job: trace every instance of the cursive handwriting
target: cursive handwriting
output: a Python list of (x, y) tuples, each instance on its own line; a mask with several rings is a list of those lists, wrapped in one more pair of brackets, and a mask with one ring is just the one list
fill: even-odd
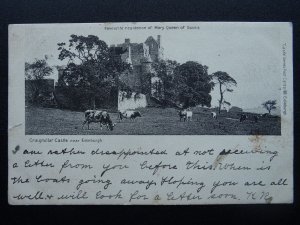
[(70, 183), (70, 179), (65, 176), (64, 176), (60, 178), (44, 178), (43, 175), (39, 175), (35, 177), (37, 183), (43, 182), (48, 183), (48, 182), (57, 183)]
[(233, 154), (237, 155), (250, 154), (262, 154), (271, 155), (269, 159), (270, 162), (276, 157), (278, 156), (278, 152), (277, 151), (261, 150), (260, 151), (254, 150), (247, 150), (237, 149), (233, 150), (229, 149), (228, 150), (224, 149), (218, 154), (221, 155), (229, 155)]
[(49, 163), (44, 160), (40, 161), (41, 160), (34, 160), (33, 162), (29, 160), (26, 160), (24, 166), (25, 168), (36, 167), (54, 167), (54, 164), (53, 163)]
[(183, 185), (186, 185), (197, 186), (197, 192), (200, 192), (205, 186), (204, 182), (198, 182), (193, 180), (193, 178), (186, 179), (183, 175), (183, 177), (179, 179), (175, 179), (173, 176), (171, 177), (166, 176), (161, 178), (161, 186), (166, 185), (164, 184), (174, 185), (172, 184), (176, 185), (176, 188), (178, 188)]
[(89, 164), (79, 163), (73, 163), (73, 164), (69, 162), (71, 161), (67, 160), (61, 165), (61, 167), (59, 171), (60, 174), (64, 169), (68, 168), (73, 169), (78, 169), (78, 168), (83, 170), (84, 169), (92, 169), (93, 167), (93, 166)]
[[(171, 152), (166, 150), (157, 150), (153, 148), (149, 150), (137, 149), (104, 150), (99, 148), (95, 150), (89, 149), (79, 150), (75, 148), (68, 148), (52, 149), (45, 151), (24, 149), (21, 159), (13, 161), (12, 172), (9, 178), (9, 184), (16, 188), (12, 190), (11, 199), (25, 203), (34, 201), (46, 203), (61, 204), (76, 202), (98, 204), (117, 204), (121, 203), (138, 204), (169, 204), (208, 203), (216, 204), (223, 203), (239, 203), (238, 201), (248, 202), (271, 203), (276, 197), (271, 190), (281, 191), (290, 188), (289, 178), (272, 172), (279, 161), (273, 158), (280, 157), (278, 152), (266, 150), (261, 152), (238, 149), (225, 149), (218, 151), (211, 148), (204, 150), (195, 150), (186, 146), (181, 149), (175, 149)], [(255, 157), (250, 154), (264, 154), (268, 156), (267, 160), (261, 157)], [(245, 155), (250, 157), (245, 159)]]
[(72, 147), (69, 151), (67, 148), (65, 148), (61, 150), (49, 150), (47, 154), (50, 155), (75, 155), (80, 154), (82, 155), (86, 153), (80, 150), (76, 150), (73, 148)]
[(152, 185), (155, 186), (158, 184), (153, 180), (138, 180), (122, 179), (120, 183), (121, 184), (129, 184), (133, 185), (135, 184), (142, 185), (146, 185), (145, 188), (146, 190), (150, 188)]
[(110, 179), (106, 179), (105, 181), (105, 179), (97, 178), (96, 174), (95, 176), (94, 174), (93, 178), (89, 179), (80, 179), (76, 187), (77, 191), (78, 190), (80, 189), (82, 185), (91, 183), (94, 184), (104, 184), (104, 187), (102, 188), (107, 189), (111, 184), (112, 186), (112, 183)]
[(225, 182), (218, 181), (214, 181), (213, 184), (213, 186), (210, 192), (211, 193), (213, 193), (216, 188), (221, 187), (230, 186), (234, 186), (238, 184), (238, 182), (230, 181), (223, 181)]
[(173, 193), (175, 192), (169, 192), (171, 193), (167, 193), (167, 200), (170, 201), (178, 200), (183, 201), (183, 200), (187, 201), (196, 200), (200, 200), (203, 198), (199, 195), (197, 195), (190, 193), (185, 192), (178, 194)]
[(119, 158), (125, 159), (129, 156), (136, 156), (140, 155), (145, 156), (154, 156), (167, 155), (167, 154), (166, 150), (160, 150), (152, 149), (149, 151), (132, 150), (130, 149), (127, 150), (123, 149), (120, 151), (108, 151), (102, 150), (96, 149), (98, 150), (93, 150), (91, 151), (91, 155), (97, 155), (108, 156), (112, 155), (117, 156), (117, 159), (121, 159)]
[(159, 170), (160, 169), (164, 169), (175, 170), (173, 169), (177, 170), (177, 166), (175, 165), (167, 164), (163, 164), (161, 160), (159, 163), (152, 165), (153, 164), (148, 164), (148, 161), (144, 161), (143, 163), (140, 163), (140, 167), (142, 170), (145, 169), (153, 170), (153, 173), (151, 174), (155, 175)]
[(75, 200), (88, 199), (88, 196), (86, 191), (79, 190), (78, 192), (74, 192), (70, 194), (63, 194), (57, 197), (58, 200), (66, 200), (70, 199)]
[(120, 190), (115, 194), (102, 194), (101, 190), (100, 192), (99, 190), (96, 194), (96, 199), (123, 199), (122, 192), (122, 190)]
[(116, 169), (122, 170), (123, 169), (127, 169), (130, 167), (127, 165), (115, 165), (111, 166), (110, 164), (106, 165), (104, 163), (103, 168), (104, 169), (102, 173), (101, 172), (101, 177), (108, 171)]

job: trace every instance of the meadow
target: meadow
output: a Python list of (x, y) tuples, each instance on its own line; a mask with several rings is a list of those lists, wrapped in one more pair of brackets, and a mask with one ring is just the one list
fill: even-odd
[(215, 119), (212, 118), (209, 110), (204, 111), (197, 108), (193, 109), (193, 116), (192, 121), (180, 122), (177, 110), (173, 108), (145, 108), (137, 109), (141, 112), (142, 116), (133, 121), (126, 119), (118, 122), (118, 112), (109, 112), (111, 116), (113, 123), (117, 123), (112, 131), (108, 130), (104, 127), (101, 131), (99, 124), (91, 123), (89, 131), (86, 126), (82, 128), (82, 124), (84, 120), (84, 112), (80, 112), (50, 108), (34, 107), (30, 106), (25, 109), (26, 116), (25, 127), (25, 135), (281, 135), (281, 124), (280, 117), (260, 117), (257, 123), (252, 118), (254, 114), (249, 114), (249, 118), (245, 121), (239, 122), (239, 115), (231, 113), (223, 113)]

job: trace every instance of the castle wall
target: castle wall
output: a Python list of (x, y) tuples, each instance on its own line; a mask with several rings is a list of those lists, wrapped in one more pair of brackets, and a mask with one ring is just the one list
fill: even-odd
[[(133, 66), (140, 65), (140, 62), (143, 57), (144, 57), (144, 53), (143, 44), (131, 43), (122, 43), (124, 44), (119, 44), (118, 46), (128, 50), (123, 54), (122, 53), (121, 58), (123, 62), (128, 62), (129, 57)], [(130, 53), (130, 57), (129, 55)]]
[(132, 93), (132, 94), (130, 98), (126, 98), (123, 94), (126, 94), (123, 92), (119, 92), (118, 101), (118, 109), (119, 111), (128, 110), (133, 110), (139, 108), (143, 108), (147, 106), (147, 100), (145, 95), (143, 94), (139, 94), (138, 97), (135, 98), (135, 94), (137, 93)]

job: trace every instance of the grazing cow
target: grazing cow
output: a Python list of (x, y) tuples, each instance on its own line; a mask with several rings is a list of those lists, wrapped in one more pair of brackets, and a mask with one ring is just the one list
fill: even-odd
[(242, 122), (246, 120), (248, 118), (247, 115), (243, 114), (241, 114), (240, 118), (240, 122)]
[(192, 121), (193, 112), (191, 111), (186, 111), (186, 116), (188, 121)]
[(113, 124), (112, 121), (108, 112), (107, 111), (103, 111), (100, 119), (100, 126), (102, 130), (102, 125), (104, 125), (108, 128), (107, 129), (112, 131), (114, 126), (115, 126), (114, 122)]
[(92, 123), (98, 123), (100, 124), (100, 128), (102, 131), (102, 125), (105, 125), (109, 130), (113, 130), (113, 126), (114, 128), (115, 124), (113, 124), (109, 114), (107, 111), (93, 110), (86, 110), (85, 113), (85, 121), (83, 122), (82, 129), (87, 122), (88, 128), (89, 130), (89, 124)]
[(184, 122), (188, 120), (189, 121), (191, 121), (192, 120), (193, 112), (189, 110), (183, 109), (185, 110), (181, 110), (178, 112), (179, 118), (180, 116), (180, 121), (182, 121), (183, 119)]
[(124, 119), (125, 118), (133, 120), (135, 120), (135, 118), (140, 117), (142, 117), (140, 112), (138, 111), (126, 110), (128, 111), (120, 111), (119, 114), (119, 119), (120, 121)]
[(87, 110), (84, 112), (85, 118), (85, 119), (82, 125), (82, 130), (84, 126), (87, 122), (88, 128), (89, 130), (89, 124), (93, 122), (96, 123), (100, 123), (100, 119), (102, 112), (103, 111), (95, 110)]
[(184, 110), (180, 110), (179, 112), (178, 110), (179, 119), (180, 117), (180, 123), (183, 119), (183, 121), (186, 121), (186, 111)]
[(216, 112), (211, 112), (211, 114), (212, 118), (216, 119), (217, 117), (217, 116)]

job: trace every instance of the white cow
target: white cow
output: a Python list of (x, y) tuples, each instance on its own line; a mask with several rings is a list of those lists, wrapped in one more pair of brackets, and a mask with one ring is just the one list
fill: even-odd
[(193, 112), (191, 111), (186, 111), (186, 116), (188, 121), (192, 121)]
[(184, 120), (183, 121), (185, 122), (186, 121), (190, 121), (192, 120), (193, 112), (191, 110), (183, 109), (185, 110), (181, 110), (178, 112), (179, 118), (180, 116), (180, 121)]
[(119, 120), (123, 120), (123, 118), (132, 119), (130, 120), (135, 120), (136, 117), (141, 117), (141, 113), (138, 111), (127, 110), (125, 111), (119, 111)]
[(211, 114), (212, 118), (216, 119), (217, 117), (217, 116), (216, 112), (211, 112)]
[(82, 125), (82, 129), (87, 122), (88, 130), (89, 128), (89, 124), (92, 123), (98, 123), (100, 124), (100, 128), (102, 131), (102, 125), (104, 125), (106, 126), (108, 130), (113, 130), (113, 128), (115, 125), (112, 121), (108, 112), (107, 111), (93, 110), (87, 110), (84, 112), (85, 118), (85, 119)]

